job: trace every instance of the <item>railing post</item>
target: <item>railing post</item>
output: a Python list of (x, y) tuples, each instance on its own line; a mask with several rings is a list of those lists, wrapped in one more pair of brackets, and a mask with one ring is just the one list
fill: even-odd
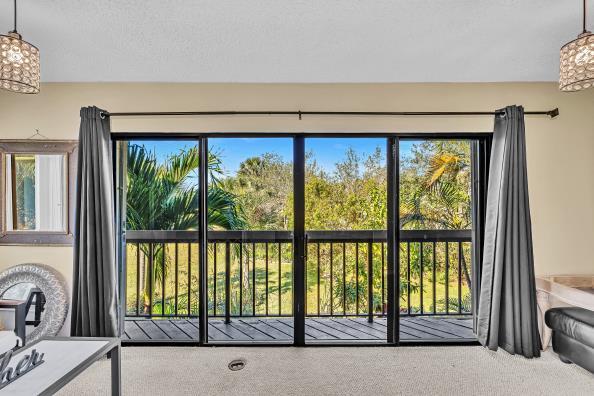
[[(136, 260), (136, 311), (136, 316), (139, 316), (140, 310), (139, 305), (140, 307), (140, 302), (141, 300), (144, 306), (144, 296), (141, 297), (140, 279), (140, 256), (141, 252), (140, 245), (139, 243), (136, 243), (136, 255), (137, 253)], [(143, 261), (146, 260), (146, 256), (145, 256)], [(144, 311), (144, 307), (143, 305), (143, 309)]]
[(175, 296), (174, 300), (175, 306), (175, 314), (177, 317), (178, 313), (178, 303), (179, 283), (178, 274), (179, 270), (178, 255), (179, 257), (178, 245), (177, 241), (176, 243), (175, 241), (175, 275), (174, 273), (175, 279), (174, 278), (175, 286), (174, 284), (175, 290)]
[(321, 314), (321, 294), (320, 296), (321, 286), (320, 265), (320, 242), (318, 242), (317, 245), (317, 315), (320, 316)]
[(423, 249), (423, 241), (419, 242), (419, 261), (420, 259), (419, 266), (419, 306), (421, 314), (422, 316), (423, 314), (423, 268), (425, 265), (423, 258), (425, 256), (425, 252)]
[(266, 284), (265, 289), (265, 296), (266, 300), (265, 311), (266, 316), (268, 316), (269, 312), (269, 244), (267, 241), (265, 244), (265, 280)]
[(239, 244), (239, 316), (243, 316), (243, 242), (240, 241)]
[(282, 284), (282, 269), (281, 242), (278, 242), (278, 305), (279, 313), (278, 311), (279, 316), (282, 316)]
[(355, 270), (356, 292), (356, 315), (359, 316), (360, 311), (359, 280), (359, 243), (355, 241)]
[(447, 240), (445, 243), (445, 313), (449, 315), (449, 263), (449, 243)]
[(154, 277), (154, 244), (150, 242), (149, 247), (149, 264), (148, 268), (149, 268), (148, 274), (149, 278), (149, 299), (148, 316), (150, 317), (152, 316), (153, 300)]
[(231, 312), (230, 295), (231, 295), (230, 291), (231, 287), (230, 288), (231, 280), (231, 265), (230, 244), (228, 240), (225, 243), (225, 323), (231, 323)]
[(333, 281), (334, 277), (333, 268), (333, 244), (334, 243), (330, 242), (330, 316), (334, 316), (333, 304), (334, 298)]
[(437, 246), (435, 241), (433, 241), (432, 260), (432, 287), (433, 309), (433, 314), (437, 314), (437, 308), (436, 303), (437, 305), (436, 292), (436, 246)]
[(188, 270), (187, 273), (187, 296), (188, 294), (187, 301), (187, 312), (188, 316), (191, 316), (191, 294), (192, 296), (191, 287), (192, 282), (191, 263), (191, 259), (192, 255), (191, 248), (191, 243), (188, 243), (188, 249), (187, 258), (188, 256), (187, 265)]
[(342, 246), (342, 279), (343, 293), (342, 297), (343, 313), (345, 315), (347, 314), (346, 297), (346, 245), (343, 241)]
[(252, 316), (256, 316), (256, 246), (254, 242), (252, 242)]
[(213, 316), (217, 317), (217, 307), (218, 303), (217, 296), (217, 282), (218, 278), (217, 257), (218, 250), (217, 246), (217, 242), (214, 242), (213, 245)]
[(458, 300), (458, 313), (462, 315), (462, 290), (461, 292), (462, 284), (462, 264), (463, 253), (464, 255), (462, 243), (463, 242), (459, 241), (458, 242), (458, 292), (457, 296)]
[(165, 243), (162, 243), (162, 249), (161, 272), (161, 312), (162, 316), (165, 316), (165, 299), (166, 279), (166, 259), (165, 261), (166, 252)]
[(407, 312), (410, 316), (411, 312), (411, 300), (410, 302), (411, 296), (411, 242), (407, 241), (406, 243), (407, 247)]
[(368, 242), (368, 257), (367, 274), (368, 304), (368, 322), (371, 323), (373, 322), (373, 280), (373, 257), (372, 242)]

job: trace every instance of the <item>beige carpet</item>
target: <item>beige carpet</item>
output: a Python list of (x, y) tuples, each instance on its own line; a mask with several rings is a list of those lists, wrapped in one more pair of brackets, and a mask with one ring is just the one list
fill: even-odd
[[(551, 352), (546, 352), (542, 358), (530, 360), (500, 352), (496, 353), (474, 347), (382, 347), (258, 348), (210, 347), (200, 348), (178, 347), (128, 347), (123, 349), (122, 378), (124, 395), (332, 395), (381, 395), (385, 394), (432, 395), (594, 395), (594, 375), (574, 365), (565, 365)], [(60, 395), (109, 395), (110, 362), (104, 360), (97, 363), (63, 389)], [(239, 357), (247, 359), (247, 366), (241, 371), (232, 372), (227, 367), (228, 362)]]

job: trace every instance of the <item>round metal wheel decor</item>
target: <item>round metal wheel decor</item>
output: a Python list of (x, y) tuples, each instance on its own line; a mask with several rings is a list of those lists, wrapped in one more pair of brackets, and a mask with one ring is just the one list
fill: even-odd
[(46, 301), (45, 303), (41, 321), (26, 337), (27, 344), (46, 336), (56, 336), (61, 329), (64, 323), (69, 309), (68, 292), (64, 281), (61, 275), (51, 267), (41, 264), (36, 264), (28, 263), (11, 267), (0, 274), (0, 298), (6, 291), (19, 284), (28, 283), (32, 284), (43, 292)]

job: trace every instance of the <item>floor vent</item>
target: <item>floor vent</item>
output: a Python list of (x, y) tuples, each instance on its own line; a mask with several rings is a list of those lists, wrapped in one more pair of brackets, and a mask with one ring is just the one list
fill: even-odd
[(232, 361), (228, 364), (228, 368), (232, 371), (237, 371), (241, 370), (245, 367), (246, 363), (246, 360), (244, 359), (237, 359)]

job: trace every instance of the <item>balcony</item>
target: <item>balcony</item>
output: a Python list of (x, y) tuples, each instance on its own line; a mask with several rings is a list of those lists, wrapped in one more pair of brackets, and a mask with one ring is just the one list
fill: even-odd
[[(292, 233), (288, 231), (208, 231), (208, 342), (244, 343), (249, 342), (291, 342), (293, 335), (293, 302)], [(306, 342), (384, 342), (386, 337), (387, 291), (386, 230), (362, 230), (358, 231), (307, 231), (306, 274)], [(126, 236), (127, 252), (127, 280), (125, 342), (192, 342), (198, 339), (198, 244), (196, 231), (128, 231)], [(470, 288), (471, 276), (471, 230), (432, 230), (428, 231), (401, 231), (400, 246), (400, 341), (473, 341)]]

